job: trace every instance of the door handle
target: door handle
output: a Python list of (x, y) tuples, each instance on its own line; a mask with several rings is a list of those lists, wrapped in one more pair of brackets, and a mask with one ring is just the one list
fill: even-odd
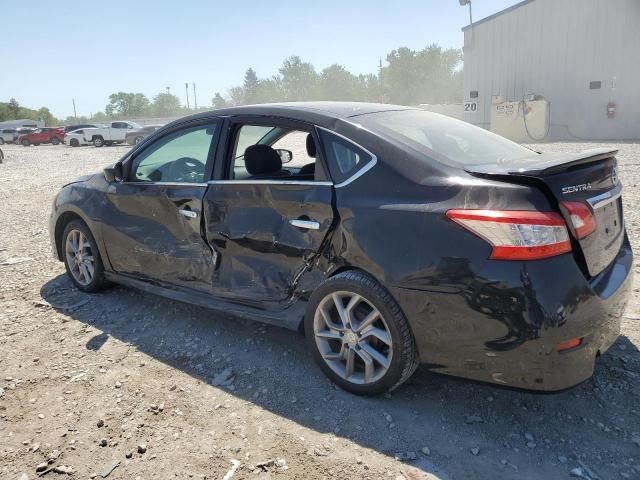
[(308, 220), (294, 219), (296, 220), (290, 220), (289, 222), (292, 226), (303, 229), (318, 230), (320, 229), (320, 223), (316, 221)]
[(190, 209), (180, 209), (179, 212), (182, 215), (188, 218), (196, 218), (198, 214), (194, 211)]

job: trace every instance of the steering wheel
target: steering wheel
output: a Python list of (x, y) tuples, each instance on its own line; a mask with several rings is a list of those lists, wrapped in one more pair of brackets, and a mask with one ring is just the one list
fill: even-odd
[(168, 176), (173, 181), (185, 181), (192, 182), (203, 181), (205, 170), (205, 164), (195, 158), (189, 157), (182, 157), (172, 162), (171, 162), (168, 174)]

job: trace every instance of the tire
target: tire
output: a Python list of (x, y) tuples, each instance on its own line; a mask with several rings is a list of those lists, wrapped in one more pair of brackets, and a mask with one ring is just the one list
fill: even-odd
[(53, 145), (57, 145), (61, 143), (60, 139), (56, 137), (52, 137), (51, 140), (51, 144)]
[(137, 145), (142, 142), (144, 138), (142, 136), (139, 136), (135, 137), (134, 141), (134, 145)]
[[(408, 322), (397, 303), (385, 288), (369, 275), (360, 271), (354, 270), (341, 273), (324, 281), (311, 295), (305, 318), (305, 332), (308, 346), (312, 356), (320, 368), (332, 381), (345, 390), (358, 395), (374, 395), (395, 389), (410, 377), (418, 366), (419, 361), (414, 339)], [(347, 311), (350, 299), (362, 298), (352, 307), (348, 328), (343, 328), (344, 333), (329, 327), (321, 313), (320, 307), (330, 316), (332, 326), (344, 327), (333, 320), (333, 316), (338, 314), (334, 294)], [(351, 354), (353, 359), (351, 374), (347, 374), (348, 364), (345, 357)], [(378, 318), (368, 326), (361, 328), (367, 318)], [(370, 374), (365, 367), (367, 363), (371, 365)], [(386, 365), (376, 359), (385, 359)], [(335, 358), (325, 360), (329, 355)], [(344, 353), (345, 358), (337, 359)], [(375, 309), (379, 315), (373, 315)], [(369, 354), (374, 349), (375, 355)]]
[(29, 140), (22, 140), (21, 143), (23, 146), (24, 147), (29, 147), (30, 145), (30, 144)]
[(103, 137), (101, 136), (95, 136), (92, 141), (94, 146), (99, 148), (104, 146), (105, 143)]
[(38, 146), (41, 144), (39, 143), (33, 143), (34, 146)]
[(70, 146), (74, 147), (78, 147), (79, 145), (79, 140), (75, 138), (72, 138), (70, 141)]
[[(95, 240), (86, 224), (80, 220), (76, 219), (69, 222), (64, 228), (61, 241), (61, 245), (62, 255), (66, 271), (70, 279), (76, 288), (85, 292), (92, 293), (97, 292), (105, 288), (108, 283), (105, 277), (103, 264)], [(74, 235), (78, 239), (78, 232), (84, 240), (81, 244), (85, 247), (80, 249), (81, 253), (80, 257), (73, 256), (73, 250), (69, 248), (68, 241), (70, 236)], [(79, 259), (81, 264), (87, 265), (88, 260), (83, 262), (83, 258), (88, 256), (92, 258), (93, 273), (87, 278), (86, 274), (90, 271), (83, 269), (76, 264), (74, 266), (74, 257)], [(80, 244), (76, 240), (76, 245)]]
[(4, 145), (4, 143), (5, 143), (3, 138), (1, 136), (0, 139), (0, 145)]

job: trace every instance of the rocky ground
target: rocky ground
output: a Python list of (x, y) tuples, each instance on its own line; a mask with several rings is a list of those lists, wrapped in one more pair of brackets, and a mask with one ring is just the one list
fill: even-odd
[[(408, 383), (390, 395), (361, 399), (335, 388), (312, 363), (299, 334), (231, 318), (118, 286), (98, 295), (79, 294), (65, 277), (63, 265), (51, 257), (47, 227), (50, 204), (60, 185), (78, 175), (98, 171), (125, 152), (125, 147), (24, 147), (4, 145), (5, 161), (0, 166), (0, 445), (0, 479), (66, 478), (163, 479), (175, 478), (242, 479), (294, 478), (457, 479), (587, 478), (592, 479), (640, 478), (640, 297), (637, 285), (623, 321), (622, 335), (609, 352), (598, 360), (594, 378), (574, 389), (558, 394), (536, 394), (434, 375), (421, 368)], [(640, 239), (640, 144), (620, 144), (620, 175), (626, 186), (625, 199), (627, 226), (637, 252)], [(555, 143), (536, 147), (545, 150), (576, 151), (593, 145)]]

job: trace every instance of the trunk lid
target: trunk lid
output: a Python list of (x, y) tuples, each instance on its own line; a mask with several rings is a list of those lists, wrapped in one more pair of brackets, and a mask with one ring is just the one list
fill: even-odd
[(589, 275), (594, 277), (608, 266), (618, 254), (624, 239), (624, 230), (621, 194), (622, 186), (618, 180), (616, 156), (617, 150), (593, 149), (576, 154), (543, 153), (520, 159), (488, 164), (466, 166), (464, 170), (473, 175), (519, 183), (532, 183), (542, 188), (560, 204), (564, 202), (581, 202), (588, 206), (596, 222), (596, 229), (584, 238), (577, 240), (569, 214), (564, 208), (559, 208), (569, 228), (580, 247)]

